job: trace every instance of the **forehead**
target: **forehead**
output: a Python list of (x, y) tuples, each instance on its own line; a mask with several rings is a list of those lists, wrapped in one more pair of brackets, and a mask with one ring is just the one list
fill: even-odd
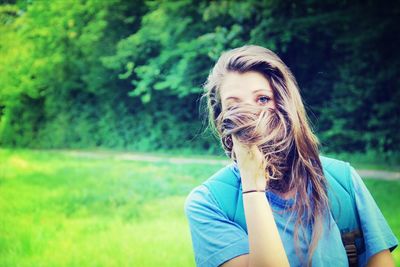
[(262, 91), (266, 93), (272, 94), (273, 92), (268, 81), (261, 73), (253, 71), (243, 73), (233, 72), (229, 72), (225, 77), (220, 88), (220, 95), (222, 100), (232, 96), (241, 98), (241, 97), (246, 95), (251, 94), (256, 90), (263, 89)]

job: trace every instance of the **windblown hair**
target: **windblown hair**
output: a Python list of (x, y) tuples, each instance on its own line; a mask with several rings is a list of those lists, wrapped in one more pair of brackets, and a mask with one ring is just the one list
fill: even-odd
[[(247, 45), (224, 52), (220, 57), (211, 71), (205, 84), (203, 97), (207, 98), (208, 119), (209, 125), (212, 131), (220, 141), (226, 155), (236, 161), (236, 157), (232, 149), (232, 134), (241, 142), (250, 145), (256, 145), (264, 155), (266, 169), (267, 189), (271, 188), (284, 193), (294, 188), (296, 195), (292, 210), (296, 215), (295, 231), (294, 229), (296, 253), (303, 260), (298, 250), (299, 234), (300, 225), (304, 231), (310, 225), (312, 230), (312, 238), (309, 242), (307, 266), (311, 266), (312, 256), (322, 233), (323, 219), (329, 209), (327, 193), (327, 182), (323, 174), (322, 166), (319, 157), (318, 140), (311, 130), (296, 80), (290, 70), (277, 55), (270, 50), (263, 47), (252, 45)], [(227, 73), (231, 72), (244, 73), (250, 71), (260, 72), (269, 82), (273, 91), (275, 103), (275, 108), (271, 109), (247, 104), (241, 104), (232, 105), (222, 110), (220, 91), (221, 86)]]

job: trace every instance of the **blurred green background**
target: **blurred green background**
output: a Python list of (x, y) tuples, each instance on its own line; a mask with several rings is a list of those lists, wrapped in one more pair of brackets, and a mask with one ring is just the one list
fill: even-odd
[[(154, 157), (154, 154), (141, 154), (142, 160), (132, 160), (120, 153), (99, 152), (95, 153), (79, 153), (75, 151), (56, 151), (13, 149), (0, 149), (1, 164), (0, 191), (0, 266), (9, 267), (29, 267), (33, 266), (52, 267), (88, 266), (117, 267), (125, 266), (150, 267), (166, 266), (171, 267), (186, 267), (195, 265), (189, 228), (183, 209), (185, 198), (189, 191), (224, 166), (223, 162), (193, 162), (183, 158), (170, 162), (171, 157), (165, 156)], [(400, 180), (389, 181), (372, 177), (364, 181), (396, 236), (400, 237)], [(400, 251), (398, 247), (392, 254), (400, 267)]]
[[(183, 155), (188, 158), (224, 159), (224, 153), (219, 143), (206, 128), (205, 103), (200, 101), (201, 87), (222, 51), (247, 44), (261, 45), (275, 51), (289, 67), (297, 79), (312, 125), (320, 140), (322, 152), (350, 162), (359, 169), (400, 171), (400, 165), (400, 70), (400, 38), (397, 33), (400, 5), (394, 1), (286, 1), (219, 1), (53, 0), (2, 1), (0, 6), (0, 266), (194, 266), (187, 224), (183, 216), (183, 199), (190, 191), (222, 166), (221, 162), (183, 162), (123, 160), (123, 153), (145, 153), (160, 158)], [(400, 185), (398, 180), (367, 179), (366, 183), (398, 238), (400, 234), (399, 196)], [(400, 255), (397, 248), (394, 255), (400, 267)]]

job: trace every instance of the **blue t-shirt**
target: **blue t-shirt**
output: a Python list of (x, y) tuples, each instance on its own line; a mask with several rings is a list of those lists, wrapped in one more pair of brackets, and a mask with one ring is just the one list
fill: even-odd
[[(189, 224), (195, 258), (196, 266), (200, 267), (205, 266), (210, 267), (217, 266), (237, 256), (249, 253), (249, 248), (247, 232), (238, 224), (228, 218), (218, 205), (216, 200), (206, 186), (199, 185), (190, 192), (186, 199), (184, 209)], [(385, 249), (393, 250), (398, 245), (398, 241), (391, 230), (374, 200), (357, 172), (351, 167), (351, 175), (354, 187), (357, 210), (359, 214), (361, 226), (364, 235), (365, 245), (365, 252), (359, 256), (359, 266), (365, 266), (371, 256)], [(324, 218), (323, 232), (312, 258), (312, 266), (348, 266), (347, 255), (341, 239), (340, 232), (330, 212), (328, 215), (330, 219)], [(266, 191), (266, 199), (272, 207), (274, 218), (291, 267), (304, 266), (296, 253), (294, 245), (294, 228), (295, 220), (291, 216), (291, 212), (279, 212), (294, 204), (294, 199), (284, 199), (270, 191)], [(311, 228), (306, 229), (304, 234), (299, 227), (299, 247), (303, 260), (307, 260), (307, 243), (311, 238)], [(235, 176), (240, 181), (240, 176)]]

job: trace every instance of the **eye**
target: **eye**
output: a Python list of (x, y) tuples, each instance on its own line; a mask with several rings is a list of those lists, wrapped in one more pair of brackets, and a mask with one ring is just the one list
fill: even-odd
[(262, 104), (267, 104), (271, 99), (270, 97), (266, 96), (261, 96), (259, 97), (258, 97), (257, 101), (261, 103)]
[(226, 108), (232, 107), (234, 105), (238, 103), (239, 102), (235, 99), (231, 99), (227, 101), (226, 104)]

